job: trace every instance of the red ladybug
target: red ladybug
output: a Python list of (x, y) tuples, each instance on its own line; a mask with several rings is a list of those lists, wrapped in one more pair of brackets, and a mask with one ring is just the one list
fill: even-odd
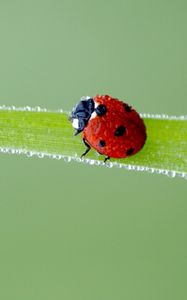
[(76, 135), (82, 132), (82, 138), (86, 148), (85, 152), (83, 153), (81, 157), (85, 156), (89, 151), (93, 147), (97, 152), (106, 156), (105, 161), (110, 158), (123, 158), (128, 157), (138, 152), (143, 146), (146, 140), (146, 129), (143, 121), (138, 113), (129, 105), (115, 98), (106, 95), (100, 96), (98, 95), (93, 98), (87, 97), (83, 97), (79, 103), (73, 108), (70, 118), (72, 125), (76, 130), (75, 135)]

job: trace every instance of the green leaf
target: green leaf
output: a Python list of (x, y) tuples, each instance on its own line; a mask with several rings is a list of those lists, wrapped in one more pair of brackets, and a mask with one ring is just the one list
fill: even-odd
[(146, 171), (159, 173), (174, 177), (178, 175), (187, 179), (187, 117), (172, 117), (156, 115), (143, 115), (147, 130), (147, 140), (143, 149), (135, 155), (125, 159), (112, 159), (106, 164), (103, 163), (103, 156), (100, 156), (92, 149), (85, 159), (80, 159), (81, 154), (84, 152), (85, 147), (82, 142), (81, 135), (77, 136), (73, 136), (73, 129), (71, 124), (68, 120), (68, 113), (59, 111), (53, 112), (38, 108), (34, 109), (28, 107), (24, 108), (6, 107), (0, 107), (0, 152), (7, 153), (25, 154), (29, 156), (37, 155), (39, 157), (47, 156), (53, 158), (59, 159), (63, 158), (67, 161), (73, 160), (86, 163), (111, 167), (115, 166), (131, 170)]

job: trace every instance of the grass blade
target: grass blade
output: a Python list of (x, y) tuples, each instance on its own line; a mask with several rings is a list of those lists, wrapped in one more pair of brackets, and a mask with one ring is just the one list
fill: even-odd
[[(81, 140), (81, 136), (74, 137), (72, 125), (68, 120), (68, 114), (60, 111), (52, 112), (39, 108), (33, 109), (28, 107), (24, 108), (7, 107), (3, 106), (0, 109), (0, 152), (8, 153), (26, 154), (28, 156), (36, 155), (42, 157), (46, 156), (59, 159), (63, 158), (68, 161), (73, 160), (104, 166), (103, 160), (103, 156), (98, 156), (94, 150), (90, 151), (87, 157), (81, 160), (80, 156), (84, 151), (84, 146)], [(156, 115), (143, 115), (147, 130), (147, 140), (146, 144), (142, 150), (134, 156), (124, 159), (113, 159), (105, 165), (110, 167), (115, 166), (128, 169), (160, 173), (173, 177), (176, 175), (187, 178), (187, 117), (172, 117)]]

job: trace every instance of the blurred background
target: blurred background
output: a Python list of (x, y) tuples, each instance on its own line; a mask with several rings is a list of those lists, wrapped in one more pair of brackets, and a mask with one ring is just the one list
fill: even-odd
[[(102, 168), (47, 159), (29, 158), (22, 156), (9, 156), (0, 154), (0, 299), (7, 300), (53, 299), (80, 300), (111, 299), (146, 300), (187, 299), (186, 279), (187, 273), (187, 181), (178, 178), (171, 179), (161, 175), (153, 175), (122, 170)], [(88, 0), (31, 0), (0, 0), (0, 104), (20, 106), (40, 106), (50, 109), (62, 108), (69, 111), (82, 95), (109, 94), (133, 105), (139, 112), (152, 113), (166, 113), (172, 115), (183, 115), (187, 113), (187, 80), (186, 1), (180, 0), (151, 1), (125, 0), (94, 1)]]

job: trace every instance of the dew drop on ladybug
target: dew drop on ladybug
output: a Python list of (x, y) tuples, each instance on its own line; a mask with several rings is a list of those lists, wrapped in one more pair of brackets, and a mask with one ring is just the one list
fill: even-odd
[(135, 154), (142, 149), (146, 140), (146, 129), (143, 120), (137, 112), (129, 105), (115, 98), (113, 98), (107, 95), (98, 95), (92, 98), (90, 97), (82, 97), (80, 101), (73, 109), (69, 118), (75, 130), (75, 136), (81, 132), (82, 132), (82, 139), (86, 147), (85, 151), (81, 157), (86, 155), (92, 147), (99, 153), (106, 156), (105, 161), (110, 158), (125, 158)]

